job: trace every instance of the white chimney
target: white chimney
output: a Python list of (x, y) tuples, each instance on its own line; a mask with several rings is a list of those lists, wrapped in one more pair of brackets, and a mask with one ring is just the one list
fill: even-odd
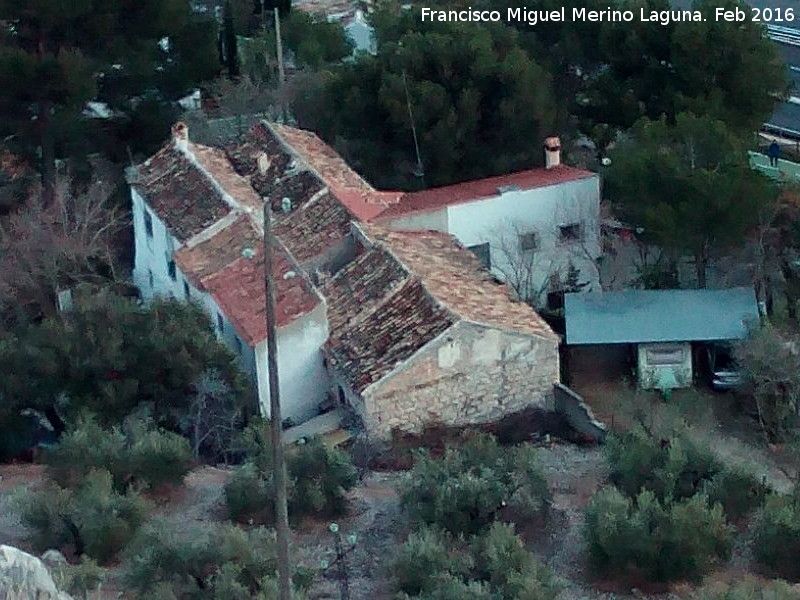
[(175, 147), (182, 152), (186, 152), (188, 149), (189, 136), (188, 138), (188, 126), (183, 122), (178, 120), (172, 127), (172, 134)]
[(544, 140), (545, 158), (545, 168), (549, 169), (561, 165), (561, 145), (559, 137), (549, 137)]
[(258, 156), (257, 161), (257, 168), (260, 176), (265, 176), (269, 169), (270, 165), (270, 161), (268, 156), (265, 152), (261, 152)]

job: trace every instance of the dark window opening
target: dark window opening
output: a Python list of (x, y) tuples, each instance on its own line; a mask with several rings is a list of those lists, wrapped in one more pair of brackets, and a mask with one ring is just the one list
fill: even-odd
[(145, 231), (148, 238), (153, 238), (153, 227), (152, 218), (150, 214), (145, 209), (144, 214), (144, 219)]
[(241, 356), (243, 347), (242, 346), (242, 342), (238, 336), (235, 336), (234, 339), (235, 346), (238, 354)]
[(168, 259), (167, 264), (167, 271), (169, 276), (172, 280), (176, 280), (176, 266), (174, 261)]
[(153, 288), (154, 284), (154, 279), (153, 275), (152, 270), (148, 269), (148, 280), (150, 288)]
[(467, 249), (471, 251), (481, 262), (485, 269), (491, 269), (491, 258), (490, 245), (487, 241), (487, 243), (477, 245), (469, 246)]
[(191, 299), (191, 295), (190, 288), (187, 282), (185, 281), (183, 282), (184, 294), (186, 299), (189, 300)]
[(217, 312), (217, 327), (219, 332), (222, 333), (224, 332), (224, 320), (221, 314)]
[(536, 232), (527, 232), (529, 233), (519, 234), (519, 243), (521, 251), (533, 251), (539, 249), (539, 243), (538, 236)]
[(346, 405), (346, 396), (344, 390), (340, 385), (338, 389), (339, 395), (339, 399), (340, 405)]
[(563, 225), (559, 226), (559, 237), (560, 241), (565, 243), (579, 241), (582, 239), (582, 226), (578, 223), (572, 223), (574, 224)]

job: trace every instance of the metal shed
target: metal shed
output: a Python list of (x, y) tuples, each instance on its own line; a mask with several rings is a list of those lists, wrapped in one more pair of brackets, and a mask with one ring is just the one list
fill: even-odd
[(749, 322), (757, 323), (759, 316), (755, 293), (750, 287), (715, 290), (628, 290), (619, 292), (567, 294), (565, 298), (566, 344), (572, 345), (636, 344), (637, 374), (640, 387), (663, 389), (691, 386), (693, 373), (691, 343), (742, 339), (746, 336)]

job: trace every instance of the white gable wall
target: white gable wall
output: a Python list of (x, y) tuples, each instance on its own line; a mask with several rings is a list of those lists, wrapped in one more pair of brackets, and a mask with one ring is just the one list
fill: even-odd
[[(211, 295), (194, 287), (176, 266), (174, 280), (169, 276), (167, 258), (180, 244), (137, 192), (132, 189), (135, 260), (133, 279), (143, 298), (148, 301), (159, 295), (170, 296), (180, 300), (196, 302), (207, 312), (219, 339), (223, 341), (237, 358), (242, 371), (250, 375), (257, 390), (263, 416), (269, 416), (268, 375), (265, 340), (253, 348), (242, 340), (231, 323)], [(322, 359), (321, 348), (328, 336), (325, 304), (321, 303), (314, 311), (299, 318), (289, 325), (278, 329), (279, 371), (281, 382), (283, 416), (299, 423), (317, 414), (317, 406), (327, 398), (328, 378)], [(147, 236), (145, 224), (145, 211), (149, 212), (152, 222), (152, 236)], [(222, 315), (222, 329), (220, 330), (217, 315)], [(187, 299), (184, 281), (189, 286), (189, 295)], [(149, 285), (151, 272), (153, 285)]]
[[(318, 306), (308, 314), (277, 330), (278, 369), (280, 384), (282, 419), (290, 419), (297, 425), (318, 414), (318, 408), (328, 397), (329, 382), (321, 348), (328, 338), (327, 309), (325, 302), (320, 302)], [(270, 416), (269, 372), (267, 358), (267, 342), (265, 340), (255, 347), (258, 389), (262, 415), (266, 417)]]

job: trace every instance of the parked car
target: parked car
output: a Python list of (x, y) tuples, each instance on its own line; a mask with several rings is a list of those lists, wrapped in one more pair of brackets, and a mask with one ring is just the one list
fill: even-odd
[(706, 347), (708, 361), (710, 384), (713, 389), (720, 391), (725, 391), (738, 388), (743, 383), (743, 375), (733, 356), (733, 349), (730, 344), (722, 343), (710, 343)]

